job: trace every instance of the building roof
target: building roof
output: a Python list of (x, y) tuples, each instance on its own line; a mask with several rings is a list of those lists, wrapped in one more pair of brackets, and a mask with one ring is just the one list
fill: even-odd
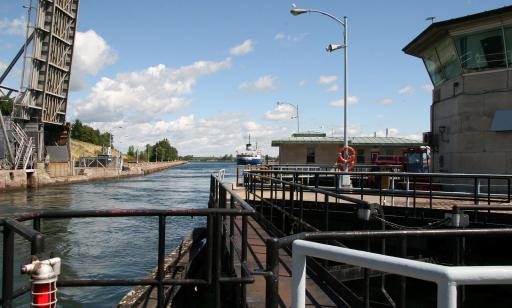
[[(427, 145), (426, 144), (418, 140), (394, 137), (349, 137), (349, 144), (355, 146), (367, 145), (374, 146), (396, 146), (400, 147), (417, 146)], [(305, 134), (300, 134), (297, 136), (295, 134), (290, 137), (282, 139), (273, 140), (271, 144), (273, 146), (278, 146), (288, 144), (334, 144), (339, 145), (343, 144), (343, 138), (335, 137), (328, 137), (323, 134), (323, 136), (308, 136)]]
[(448, 34), (448, 30), (457, 27), (474, 24), (476, 22), (480, 23), (481, 22), (494, 21), (498, 20), (505, 15), (509, 15), (512, 14), (512, 6), (507, 6), (500, 8), (486, 11), (461, 17), (433, 23), (415, 38), (406, 46), (402, 50), (407, 54), (419, 57), (422, 52), (427, 48), (430, 47), (432, 42)]

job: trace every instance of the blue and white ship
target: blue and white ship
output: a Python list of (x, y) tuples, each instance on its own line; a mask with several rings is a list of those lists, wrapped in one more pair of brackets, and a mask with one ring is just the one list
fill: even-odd
[(249, 136), (249, 143), (246, 144), (246, 148), (245, 152), (237, 153), (236, 157), (238, 166), (239, 165), (261, 165), (263, 161), (261, 153), (258, 149), (256, 145), (255, 149), (250, 142), (250, 134)]

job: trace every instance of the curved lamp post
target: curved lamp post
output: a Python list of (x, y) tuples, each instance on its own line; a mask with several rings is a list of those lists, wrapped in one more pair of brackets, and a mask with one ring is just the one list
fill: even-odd
[(299, 105), (294, 105), (290, 103), (279, 101), (278, 100), (277, 105), (287, 105), (293, 107), (296, 111), (296, 115), (291, 117), (291, 119), (297, 118), (297, 133), (299, 133)]
[[(348, 37), (348, 20), (345, 15), (342, 20), (328, 13), (321, 11), (313, 9), (300, 9), (295, 7), (295, 5), (292, 5), (292, 9), (290, 12), (293, 16), (297, 16), (306, 13), (318, 13), (322, 15), (326, 16), (334, 20), (343, 26), (344, 31), (343, 36), (344, 40), (343, 45), (330, 44), (326, 47), (326, 51), (330, 52), (334, 51), (338, 49), (344, 49), (344, 138), (344, 146), (347, 147), (348, 145), (347, 132), (347, 98), (348, 94), (347, 81), (347, 71), (348, 47), (347, 43)], [(350, 185), (350, 178), (347, 174), (343, 176), (342, 185), (345, 186)], [(344, 171), (348, 171), (348, 165), (346, 165)], [(343, 153), (345, 159), (347, 153)]]

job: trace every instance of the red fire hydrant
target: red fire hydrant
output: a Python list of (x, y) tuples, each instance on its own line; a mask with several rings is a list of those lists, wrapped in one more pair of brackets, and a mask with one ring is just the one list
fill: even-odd
[(21, 273), (31, 274), (32, 290), (32, 307), (45, 308), (55, 308), (57, 301), (57, 291), (56, 284), (57, 278), (60, 273), (61, 260), (59, 257), (40, 261), (36, 259), (30, 264), (24, 265), (21, 269)]

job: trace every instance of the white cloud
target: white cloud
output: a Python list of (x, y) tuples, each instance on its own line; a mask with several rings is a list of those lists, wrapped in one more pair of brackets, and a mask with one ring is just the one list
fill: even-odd
[(385, 98), (378, 100), (376, 103), (384, 105), (388, 105), (393, 103), (393, 100), (389, 98)]
[(212, 74), (231, 67), (231, 58), (219, 62), (205, 61), (198, 61), (190, 65), (177, 68), (168, 68), (162, 64), (146, 68), (144, 70), (118, 74), (115, 79), (103, 78), (95, 84), (88, 96), (75, 102), (72, 106), (75, 110), (74, 117), (86, 122), (96, 121), (101, 122), (109, 122), (123, 120), (134, 122), (152, 121), (167, 114), (173, 113), (185, 105), (189, 104), (190, 100), (185, 95), (190, 94), (198, 78), (204, 75)]
[(426, 85), (422, 85), (421, 88), (427, 92), (431, 92), (434, 88), (435, 87), (431, 84), (424, 84)]
[[(340, 99), (338, 100), (332, 101), (328, 104), (331, 106), (335, 107), (339, 107), (344, 106), (344, 99)], [(349, 96), (347, 99), (349, 105), (357, 104), (359, 102), (359, 98), (356, 96)]]
[(274, 39), (279, 41), (298, 42), (302, 40), (302, 39), (308, 35), (308, 33), (303, 33), (295, 35), (286, 34), (283, 32), (278, 32), (274, 37)]
[(86, 79), (87, 75), (95, 75), (106, 66), (115, 63), (117, 59), (117, 55), (102, 37), (93, 30), (89, 30), (85, 32), (77, 32), (76, 35), (71, 78), (71, 91), (81, 90), (86, 87)]
[(399, 89), (398, 93), (401, 94), (414, 94), (415, 92), (416, 91), (414, 87), (408, 85), (404, 87), (400, 89)]
[(7, 18), (4, 18), (0, 20), (0, 33), (10, 35), (16, 35), (21, 36), (25, 34), (26, 28), (26, 18), (22, 16), (22, 17), (15, 18), (11, 20)]
[(121, 125), (123, 129), (113, 129), (115, 146), (125, 150), (130, 144), (141, 149), (148, 143), (152, 144), (164, 138), (168, 138), (171, 144), (177, 148), (180, 155), (190, 154), (203, 156), (212, 155), (236, 154), (236, 150), (241, 151), (245, 148), (249, 133), (251, 137), (251, 142), (261, 148), (264, 154), (277, 155), (277, 149), (270, 146), (271, 140), (285, 137), (289, 134), (289, 130), (278, 126), (266, 126), (246, 118), (246, 113), (225, 113), (203, 118), (196, 118), (194, 114), (185, 115), (173, 120), (166, 121), (162, 120), (153, 122), (127, 124), (126, 122), (119, 122), (115, 124), (95, 123), (86, 123), (103, 131)]
[(336, 81), (338, 78), (337, 76), (333, 75), (331, 76), (320, 76), (318, 82), (320, 84), (329, 84)]
[(326, 88), (326, 92), (337, 92), (339, 88), (337, 84), (334, 84), (327, 89)]
[(230, 49), (230, 54), (236, 56), (238, 56), (246, 54), (252, 52), (254, 49), (253, 42), (251, 39), (247, 39), (249, 40), (246, 40), (241, 44)]
[(256, 91), (256, 92), (267, 91), (276, 89), (276, 85), (274, 83), (277, 78), (277, 77), (270, 75), (266, 75), (258, 78), (257, 80), (253, 81), (246, 81), (244, 82), (239, 85), (239, 89), (243, 90)]
[(303, 80), (299, 81), (299, 86), (301, 86), (301, 87), (306, 85), (307, 84), (307, 80)]
[[(412, 133), (406, 134), (400, 133), (399, 129), (395, 128), (388, 128), (388, 136), (391, 137), (397, 137), (415, 140), (422, 140), (422, 133)], [(376, 135), (378, 137), (385, 137), (386, 135), (386, 129), (382, 129), (370, 134), (362, 134), (362, 136), (372, 136)]]
[(264, 118), (267, 120), (275, 121), (286, 120), (290, 119), (295, 115), (296, 111), (292, 106), (288, 105), (279, 105), (272, 111), (268, 111), (264, 114)]

